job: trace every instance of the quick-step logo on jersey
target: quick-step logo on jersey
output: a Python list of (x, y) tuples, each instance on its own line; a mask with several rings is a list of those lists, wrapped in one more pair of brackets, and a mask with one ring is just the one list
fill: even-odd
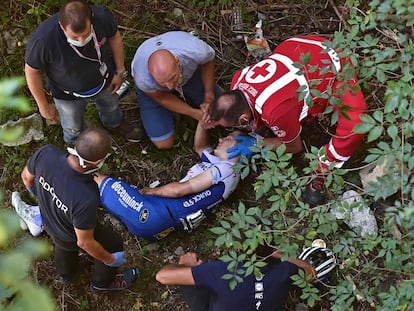
[(190, 199), (183, 202), (183, 206), (187, 208), (188, 207), (190, 207), (197, 203), (199, 201), (208, 197), (212, 194), (210, 190), (206, 190), (202, 192), (197, 194)]
[(54, 187), (53, 187), (45, 180), (43, 176), (40, 176), (39, 178), (39, 182), (42, 186), (42, 187), (45, 191), (49, 192), (52, 198), (52, 200), (57, 207), (65, 213), (67, 213), (68, 209), (68, 207), (64, 204), (63, 203), (55, 193)]

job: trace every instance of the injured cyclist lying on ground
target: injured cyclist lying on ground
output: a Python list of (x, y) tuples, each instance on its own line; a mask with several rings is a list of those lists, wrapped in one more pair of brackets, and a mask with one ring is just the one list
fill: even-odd
[(191, 231), (201, 223), (212, 209), (229, 197), (238, 185), (239, 179), (239, 174), (233, 170), (233, 165), (239, 161), (239, 157), (228, 160), (227, 149), (237, 144), (237, 135), (241, 132), (234, 132), (226, 137), (220, 139), (215, 149), (210, 145), (208, 131), (198, 124), (194, 140), (194, 149), (200, 155), (201, 161), (191, 167), (184, 178), (179, 182), (174, 182), (154, 188), (144, 188), (140, 189), (119, 179), (97, 173), (94, 173), (94, 178), (99, 187), (102, 206), (122, 221), (131, 233), (140, 237), (150, 240), (160, 240), (172, 232), (180, 230)]

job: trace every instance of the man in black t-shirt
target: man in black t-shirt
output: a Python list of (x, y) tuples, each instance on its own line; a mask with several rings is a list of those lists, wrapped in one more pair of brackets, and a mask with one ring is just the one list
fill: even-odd
[(94, 259), (94, 269), (91, 288), (95, 291), (124, 290), (138, 278), (138, 269), (134, 268), (125, 270), (121, 274), (117, 274), (117, 268), (126, 262), (121, 236), (110, 229), (97, 224), (97, 210), (100, 203), (100, 198), (98, 188), (91, 174), (100, 168), (107, 157), (111, 148), (111, 139), (107, 132), (101, 129), (86, 129), (78, 138), (73, 149), (68, 147), (69, 154), (65, 154), (52, 145), (46, 145), (35, 152), (29, 159), (21, 174), (23, 182), (27, 189), (37, 196), (41, 215), (46, 232), (52, 237), (55, 248), (55, 266), (61, 280), (65, 283), (69, 283), (73, 281), (79, 269), (79, 251), (85, 252)]
[[(88, 103), (95, 100), (99, 116), (105, 127), (121, 134), (130, 141), (139, 141), (143, 135), (143, 131), (138, 128), (133, 128), (123, 117), (123, 113), (119, 106), (119, 96), (115, 93), (120, 87), (127, 75), (125, 68), (122, 40), (113, 15), (107, 8), (100, 6), (90, 6), (83, 0), (71, 0), (62, 6), (59, 13), (54, 15), (43, 22), (32, 34), (28, 42), (25, 58), (25, 72), (28, 86), (39, 108), (39, 111), (44, 118), (52, 122), (58, 122), (59, 118), (62, 127), (65, 142), (72, 145), (84, 127), (83, 116)], [(47, 78), (47, 86), (54, 100), (55, 106), (48, 103), (42, 80), (44, 74)]]
[[(306, 261), (290, 257), (287, 261), (281, 261), (282, 254), (266, 246), (259, 246), (255, 252), (258, 258), (265, 258), (267, 265), (260, 269), (260, 276), (253, 273), (248, 276), (240, 276), (243, 280), (232, 290), (229, 285), (229, 280), (222, 277), (231, 272), (227, 271), (229, 263), (221, 261), (202, 262), (196, 253), (187, 253), (180, 256), (178, 264), (170, 264), (163, 267), (156, 275), (156, 280), (165, 285), (181, 285), (181, 291), (191, 311), (226, 311), (230, 310), (245, 311), (255, 310), (270, 311), (280, 310), (285, 302), (288, 294), (294, 288), (291, 276), (297, 274), (299, 269), (303, 269), (306, 275), (316, 276), (316, 270)], [(236, 270), (243, 269), (244, 262), (240, 262)]]

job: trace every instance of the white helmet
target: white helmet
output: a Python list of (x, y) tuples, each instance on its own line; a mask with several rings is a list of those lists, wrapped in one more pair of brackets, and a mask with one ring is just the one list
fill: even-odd
[(326, 248), (318, 246), (313, 246), (305, 249), (298, 257), (300, 259), (306, 261), (315, 269), (316, 273), (316, 281), (320, 281), (326, 278), (328, 275), (334, 268), (336, 264), (336, 259), (332, 251)]

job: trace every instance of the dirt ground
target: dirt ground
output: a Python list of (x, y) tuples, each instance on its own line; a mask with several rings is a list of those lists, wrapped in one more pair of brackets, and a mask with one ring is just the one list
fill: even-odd
[[(89, 291), (90, 267), (85, 267), (76, 285), (64, 286), (57, 282), (52, 257), (37, 261), (34, 266), (33, 276), (40, 284), (48, 286), (53, 292), (60, 310), (70, 311), (75, 310), (154, 310), (173, 311), (188, 310), (176, 288), (163, 286), (157, 283), (154, 277), (157, 270), (164, 264), (175, 261), (183, 251), (198, 251), (203, 259), (212, 259), (220, 256), (220, 250), (214, 248), (214, 236), (208, 229), (227, 214), (237, 205), (238, 200), (242, 198), (246, 204), (254, 204), (251, 186), (253, 177), (248, 177), (233, 196), (192, 233), (176, 233), (157, 243), (152, 243), (136, 237), (126, 231), (125, 227), (101, 211), (101, 221), (114, 227), (123, 235), (128, 262), (126, 266), (139, 266), (141, 275), (137, 284), (126, 292), (95, 295)], [(245, 43), (237, 37), (242, 33), (234, 31), (233, 5), (218, 5), (207, 8), (193, 6), (189, 4), (196, 1), (140, 1), (120, 0), (113, 11), (120, 22), (120, 29), (125, 38), (129, 38), (125, 45), (126, 61), (130, 61), (139, 43), (147, 37), (170, 30), (193, 30), (215, 48), (217, 53), (216, 73), (218, 82), (224, 89), (228, 88), (233, 72), (255, 61), (248, 57)], [(282, 40), (297, 35), (319, 34), (329, 36), (335, 31), (342, 29), (341, 19), (346, 17), (346, 10), (333, 5), (333, 1), (302, 1), (309, 3), (297, 5), (286, 1), (278, 1), (276, 5), (269, 1), (245, 1), (243, 13), (243, 31), (249, 32), (259, 19), (263, 19), (263, 31), (272, 50)], [(178, 136), (180, 140), (172, 151), (163, 152), (155, 151), (147, 139), (138, 144), (126, 143), (118, 138), (114, 140), (119, 153), (109, 159), (104, 172), (138, 185), (148, 185), (151, 181), (158, 180), (163, 183), (179, 179), (197, 158), (191, 149), (195, 122), (182, 117), (178, 121)], [(134, 93), (130, 92), (122, 101), (122, 107), (130, 119), (139, 122), (139, 111)], [(295, 293), (286, 306), (286, 310), (294, 310), (299, 300)], [(60, 137), (60, 127), (50, 127), (46, 130), (48, 135)], [(323, 132), (319, 131), (309, 136), (308, 144), (312, 144), (312, 138), (319, 142)], [(89, 122), (93, 123), (97, 122), (93, 109), (89, 115)], [(318, 305), (315, 310), (325, 309), (323, 305)], [(154, 19), (160, 21), (154, 27)]]

